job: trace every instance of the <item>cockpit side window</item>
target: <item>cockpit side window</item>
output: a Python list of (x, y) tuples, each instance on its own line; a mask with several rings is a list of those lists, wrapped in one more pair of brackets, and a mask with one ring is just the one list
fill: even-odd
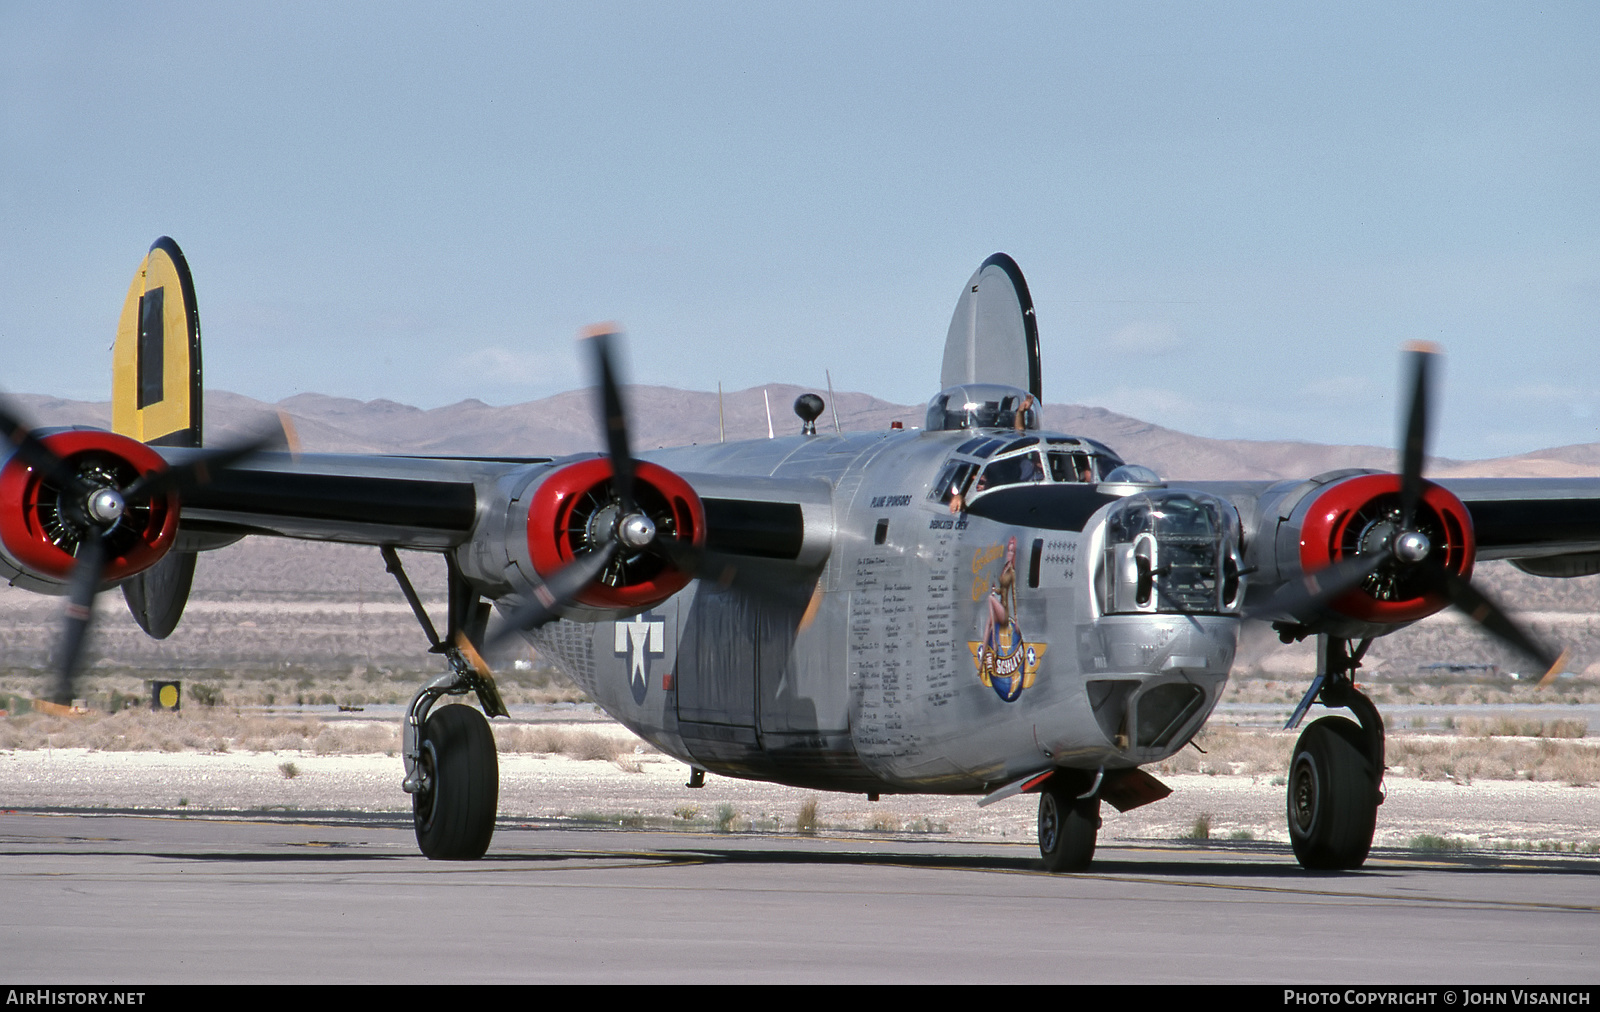
[(1096, 478), (1089, 454), (1082, 452), (1069, 452), (1052, 449), (1049, 454), (1050, 467), (1052, 480), (1058, 482), (1094, 482)]
[(1001, 486), (1044, 481), (1044, 473), (1039, 451), (1034, 451), (1001, 458), (986, 466), (974, 491), (987, 491)]
[(964, 492), (978, 466), (972, 462), (957, 460), (952, 460), (947, 463), (934, 483), (929, 498), (942, 504), (948, 504), (955, 495)]

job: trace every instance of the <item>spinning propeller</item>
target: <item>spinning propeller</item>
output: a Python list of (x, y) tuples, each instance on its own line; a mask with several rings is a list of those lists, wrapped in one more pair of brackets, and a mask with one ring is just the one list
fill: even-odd
[(508, 615), (504, 624), (485, 644), (492, 650), (517, 632), (535, 629), (559, 617), (562, 610), (578, 601), (583, 592), (600, 581), (619, 582), (631, 558), (650, 555), (667, 568), (683, 574), (695, 574), (702, 563), (702, 549), (680, 531), (663, 530), (636, 498), (635, 477), (638, 466), (631, 453), (625, 406), (616, 376), (612, 346), (618, 332), (612, 323), (586, 329), (583, 342), (591, 348), (611, 479), (603, 487), (605, 501), (587, 515), (584, 532), (587, 550), (544, 579), (529, 603)]
[(1402, 585), (1422, 594), (1442, 596), (1497, 639), (1539, 662), (1546, 670), (1539, 684), (1547, 685), (1560, 671), (1567, 654), (1555, 655), (1527, 634), (1501, 607), (1471, 585), (1468, 579), (1447, 565), (1443, 531), (1419, 509), (1430, 486), (1422, 474), (1427, 442), (1432, 369), (1440, 351), (1432, 343), (1414, 342), (1406, 346), (1410, 372), (1410, 402), (1401, 451), (1398, 504), (1363, 530), (1352, 556), (1310, 573), (1279, 590), (1270, 601), (1248, 611), (1246, 617), (1265, 618), (1300, 615), (1317, 611), (1360, 587), (1375, 596)]
[(6, 406), (0, 403), (0, 434), (15, 447), (15, 457), (41, 477), (41, 500), (51, 502), (57, 544), (74, 558), (66, 578), (68, 603), (61, 638), (56, 654), (54, 683), (48, 699), (59, 704), (70, 705), (93, 615), (93, 606), (112, 560), (127, 550), (127, 543), (141, 536), (134, 526), (161, 500), (172, 510), (184, 493), (209, 483), (214, 477), (245, 458), (282, 441), (282, 435), (262, 435), (231, 446), (200, 452), (180, 465), (159, 467), (135, 475), (130, 467), (110, 465), (101, 454), (60, 455), (35, 434)]

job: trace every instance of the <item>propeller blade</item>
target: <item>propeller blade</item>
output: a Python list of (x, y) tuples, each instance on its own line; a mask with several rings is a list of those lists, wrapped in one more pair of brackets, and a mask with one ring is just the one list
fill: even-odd
[(1546, 670), (1539, 683), (1541, 687), (1553, 680), (1563, 667), (1567, 655), (1565, 651), (1557, 656), (1530, 637), (1502, 608), (1460, 576), (1447, 570), (1440, 570), (1442, 588), (1452, 603), (1493, 636), (1539, 663)]
[(103, 534), (87, 538), (81, 543), (70, 579), (67, 610), (57, 660), (57, 678), (51, 700), (62, 705), (70, 705), (74, 695), (74, 685), (93, 618), (93, 605), (105, 568), (107, 550)]
[(613, 537), (600, 548), (576, 558), (554, 574), (540, 587), (535, 589), (533, 600), (512, 613), (497, 632), (485, 640), (484, 652), (490, 652), (501, 645), (517, 632), (535, 629), (559, 617), (559, 610), (573, 601), (579, 592), (599, 576), (611, 562), (621, 545)]
[(634, 466), (629, 444), (626, 414), (613, 366), (611, 344), (618, 331), (615, 324), (599, 324), (584, 331), (594, 353), (597, 379), (600, 389), (602, 405), (602, 421), (607, 443), (607, 452), (614, 470), (614, 484), (618, 497), (621, 515), (626, 516), (635, 511), (632, 493)]
[(702, 566), (706, 563), (706, 552), (690, 543), (659, 535), (645, 550), (663, 557), (668, 564), (677, 571), (699, 577)]
[(0, 404), (0, 435), (16, 446), (17, 456), (34, 469), (39, 471), (53, 484), (79, 497), (86, 497), (92, 492), (65, 463), (58, 457), (16, 416)]
[(1432, 365), (1439, 352), (1437, 345), (1426, 342), (1412, 342), (1406, 346), (1411, 369), (1411, 397), (1401, 453), (1401, 530), (1411, 530), (1417, 506), (1421, 498), (1423, 479), (1422, 474), (1427, 444)]
[(1245, 609), (1244, 618), (1261, 619), (1303, 617), (1350, 591), (1394, 556), (1392, 546), (1378, 552), (1341, 561), (1315, 572), (1303, 574), (1298, 581), (1281, 586), (1267, 602)]
[(216, 473), (225, 470), (242, 460), (276, 446), (282, 446), (285, 440), (284, 433), (274, 431), (261, 434), (237, 444), (204, 451), (182, 464), (142, 476), (123, 491), (123, 496), (128, 502), (170, 491), (181, 494), (210, 483)]

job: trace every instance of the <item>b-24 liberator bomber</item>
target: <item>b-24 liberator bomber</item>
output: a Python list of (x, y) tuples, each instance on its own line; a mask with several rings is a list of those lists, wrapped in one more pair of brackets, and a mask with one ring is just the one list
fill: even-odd
[[(1168, 482), (1093, 439), (1041, 430), (1042, 372), (1034, 308), (1020, 269), (1003, 253), (988, 258), (963, 288), (946, 338), (940, 385), (921, 428), (845, 433), (816, 427), (826, 405), (811, 393), (796, 401), (800, 435), (633, 453), (607, 327), (589, 336), (607, 452), (546, 459), (294, 453), (267, 437), (221, 449), (204, 446), (199, 324), (191, 275), (177, 244), (162, 237), (140, 265), (123, 307), (114, 354), (113, 429), (29, 430), (9, 409), (0, 412), (8, 442), (0, 469), (0, 571), (12, 584), (69, 597), (52, 697), (70, 701), (96, 594), (119, 584), (139, 626), (161, 639), (180, 622), (198, 555), (253, 535), (365, 544), (380, 550), (446, 670), (419, 688), (404, 719), (402, 788), (412, 795), (418, 845), (430, 859), (474, 859), (489, 848), (497, 814), (498, 764), (487, 718), (506, 715), (482, 648), (521, 634), (623, 725), (690, 768), (690, 787), (711, 773), (841, 792), (968, 794), (989, 802), (1036, 792), (1040, 851), (1049, 870), (1084, 869), (1093, 858), (1102, 803), (1126, 811), (1171, 793), (1143, 768), (1185, 748), (1212, 712), (1229, 676), (1243, 622), (1269, 622), (1285, 641), (1316, 637), (1319, 667), (1290, 723), (1296, 726), (1314, 700), (1354, 715), (1320, 717), (1300, 734), (1287, 775), (1287, 819), (1293, 850), (1306, 869), (1355, 869), (1366, 859), (1383, 793), (1384, 724), (1352, 677), (1372, 640), (1453, 605), (1555, 674), (1560, 662), (1468, 582), (1476, 561), (1501, 558), (1542, 577), (1600, 572), (1600, 480), (1428, 480), (1423, 477), (1433, 348), (1410, 348), (1409, 402), (1397, 472), (1337, 471), (1294, 481)], [(415, 592), (398, 550), (442, 555), (449, 602), (441, 634)], [(481, 706), (435, 704), (473, 694)]]

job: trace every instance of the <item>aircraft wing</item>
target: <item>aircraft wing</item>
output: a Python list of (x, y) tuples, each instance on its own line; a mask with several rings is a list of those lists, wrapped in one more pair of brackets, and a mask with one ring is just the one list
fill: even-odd
[[(1600, 478), (1556, 478), (1467, 478), (1437, 479), (1432, 482), (1460, 500), (1470, 517), (1478, 561), (1531, 560), (1600, 553)], [(1297, 482), (1238, 481), (1216, 482), (1173, 482), (1184, 487), (1194, 487), (1231, 501), (1241, 514), (1245, 545), (1274, 537), (1278, 526), (1292, 521), (1296, 507), (1317, 490), (1366, 472), (1348, 471)], [(1545, 572), (1540, 575), (1586, 575), (1581, 573)]]
[[(550, 458), (532, 458), (514, 461), (341, 454), (262, 453), (196, 487), (181, 499), (181, 529), (185, 534), (227, 536), (266, 534), (296, 538), (440, 550), (460, 545), (472, 534), (481, 513), (494, 500), (493, 489), (505, 479), (549, 466)], [(172, 465), (182, 465), (198, 451), (167, 449), (161, 453)]]
[(1479, 560), (1548, 559), (1552, 557), (1600, 552), (1600, 478), (1520, 478), (1512, 479), (1450, 479), (1436, 481), (1462, 500), (1472, 516)]

